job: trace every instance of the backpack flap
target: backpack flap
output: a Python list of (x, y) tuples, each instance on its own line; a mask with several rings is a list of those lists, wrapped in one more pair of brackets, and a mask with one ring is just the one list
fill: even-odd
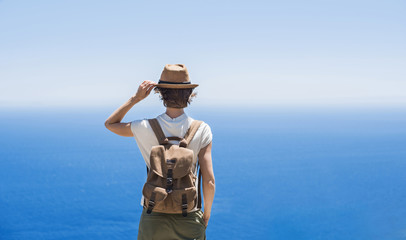
[(150, 199), (152, 194), (155, 193), (155, 197), (154, 201), (157, 202), (163, 201), (167, 196), (166, 190), (163, 188), (155, 186), (152, 185), (147, 183), (147, 184), (144, 185), (143, 190), (143, 194), (145, 198)]
[(151, 169), (154, 173), (163, 178), (167, 178), (168, 169), (169, 167), (173, 169), (172, 178), (181, 178), (185, 176), (191, 172), (194, 166), (193, 161), (193, 150), (185, 148), (181, 148), (176, 145), (171, 145), (165, 152), (165, 147), (161, 145), (153, 147), (151, 151), (150, 160)]
[(156, 146), (154, 146), (151, 150), (150, 159), (150, 163), (151, 167), (150, 170), (151, 170), (156, 174), (161, 177), (166, 178), (167, 168), (167, 166), (165, 162), (165, 151), (164, 146), (160, 145)]
[(167, 151), (167, 160), (173, 163), (173, 177), (174, 179), (178, 179), (183, 177), (187, 175), (191, 172), (193, 167), (194, 167), (193, 160), (194, 155), (193, 154), (193, 150), (185, 148), (184, 148), (174, 145), (173, 148), (169, 149), (169, 151)]

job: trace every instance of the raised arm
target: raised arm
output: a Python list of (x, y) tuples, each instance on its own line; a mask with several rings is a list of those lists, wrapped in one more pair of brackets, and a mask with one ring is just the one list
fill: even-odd
[(130, 137), (134, 136), (131, 130), (131, 122), (125, 123), (121, 123), (121, 122), (125, 115), (134, 105), (142, 100), (148, 96), (156, 84), (155, 82), (147, 80), (140, 84), (136, 94), (132, 96), (129, 100), (113, 112), (108, 118), (105, 122), (105, 127), (111, 131), (121, 136)]
[(204, 204), (204, 212), (203, 217), (207, 226), (210, 218), (212, 205), (214, 197), (215, 191), (215, 180), (212, 163), (212, 157), (211, 153), (212, 143), (209, 143), (206, 147), (201, 149), (198, 155), (200, 167), (202, 175), (203, 196)]

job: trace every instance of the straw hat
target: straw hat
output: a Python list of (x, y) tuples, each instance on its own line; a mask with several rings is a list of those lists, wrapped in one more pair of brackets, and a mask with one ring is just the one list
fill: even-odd
[(166, 64), (162, 72), (160, 79), (157, 84), (156, 87), (167, 88), (176, 88), (181, 89), (190, 88), (194, 88), (198, 86), (198, 84), (191, 84), (189, 77), (188, 72), (184, 64)]

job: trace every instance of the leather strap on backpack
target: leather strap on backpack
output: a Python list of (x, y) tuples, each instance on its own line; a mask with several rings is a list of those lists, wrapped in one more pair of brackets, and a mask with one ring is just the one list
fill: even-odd
[(179, 146), (183, 147), (187, 147), (190, 142), (193, 138), (197, 131), (203, 121), (195, 120), (191, 123), (191, 125), (187, 131), (184, 137), (184, 140), (180, 141), (180, 142)]
[(155, 205), (155, 199), (156, 193), (154, 192), (153, 191), (149, 200), (147, 210), (147, 214), (150, 214)]
[[(203, 121), (195, 120), (194, 120), (186, 133), (184, 137), (184, 140), (181, 141), (179, 145), (182, 147), (187, 147), (187, 146), (193, 138)], [(198, 194), (197, 208), (200, 209), (202, 208), (201, 186), (201, 171), (200, 167), (199, 160), (197, 160), (198, 176)]]
[(198, 182), (198, 199), (197, 208), (200, 209), (202, 208), (202, 204), (201, 191), (201, 170), (199, 166)]
[(160, 145), (168, 144), (168, 138), (166, 138), (160, 125), (157, 119), (155, 118), (153, 119), (148, 119), (149, 123), (151, 126), (155, 134)]
[(197, 131), (203, 121), (195, 120), (192, 122), (183, 139), (181, 139), (178, 137), (165, 137), (165, 135), (157, 119), (155, 118), (153, 119), (148, 119), (149, 123), (155, 134), (160, 145), (163, 145), (168, 144), (169, 140), (180, 140), (179, 146), (183, 147), (187, 147), (190, 142), (193, 138)]
[(187, 198), (186, 194), (182, 194), (182, 216), (185, 217), (187, 216), (187, 209), (188, 207)]

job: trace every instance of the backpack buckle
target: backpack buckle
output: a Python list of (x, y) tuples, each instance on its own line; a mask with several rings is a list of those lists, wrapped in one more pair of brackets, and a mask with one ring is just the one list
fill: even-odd
[(151, 200), (149, 200), (149, 206), (154, 207), (155, 206), (155, 202)]
[(176, 162), (176, 158), (172, 158), (174, 159), (168, 159), (165, 161), (169, 164), (175, 164)]
[(172, 192), (173, 184), (173, 169), (168, 169), (166, 181), (166, 191), (167, 193), (171, 193)]
[(147, 214), (151, 214), (152, 210), (153, 209), (155, 205), (155, 200), (154, 202), (155, 198), (155, 193), (153, 193), (150, 200), (149, 199), (147, 210)]
[(182, 213), (183, 217), (186, 217), (187, 215), (187, 210), (188, 206), (187, 202), (187, 198), (186, 194), (182, 194), (182, 206), (181, 204), (182, 209)]
[(181, 205), (182, 209), (182, 216), (185, 217), (187, 216), (187, 210), (188, 204), (186, 203), (184, 203)]
[(171, 178), (167, 178), (167, 182), (166, 191), (167, 193), (171, 193), (172, 191), (173, 183), (173, 179)]

